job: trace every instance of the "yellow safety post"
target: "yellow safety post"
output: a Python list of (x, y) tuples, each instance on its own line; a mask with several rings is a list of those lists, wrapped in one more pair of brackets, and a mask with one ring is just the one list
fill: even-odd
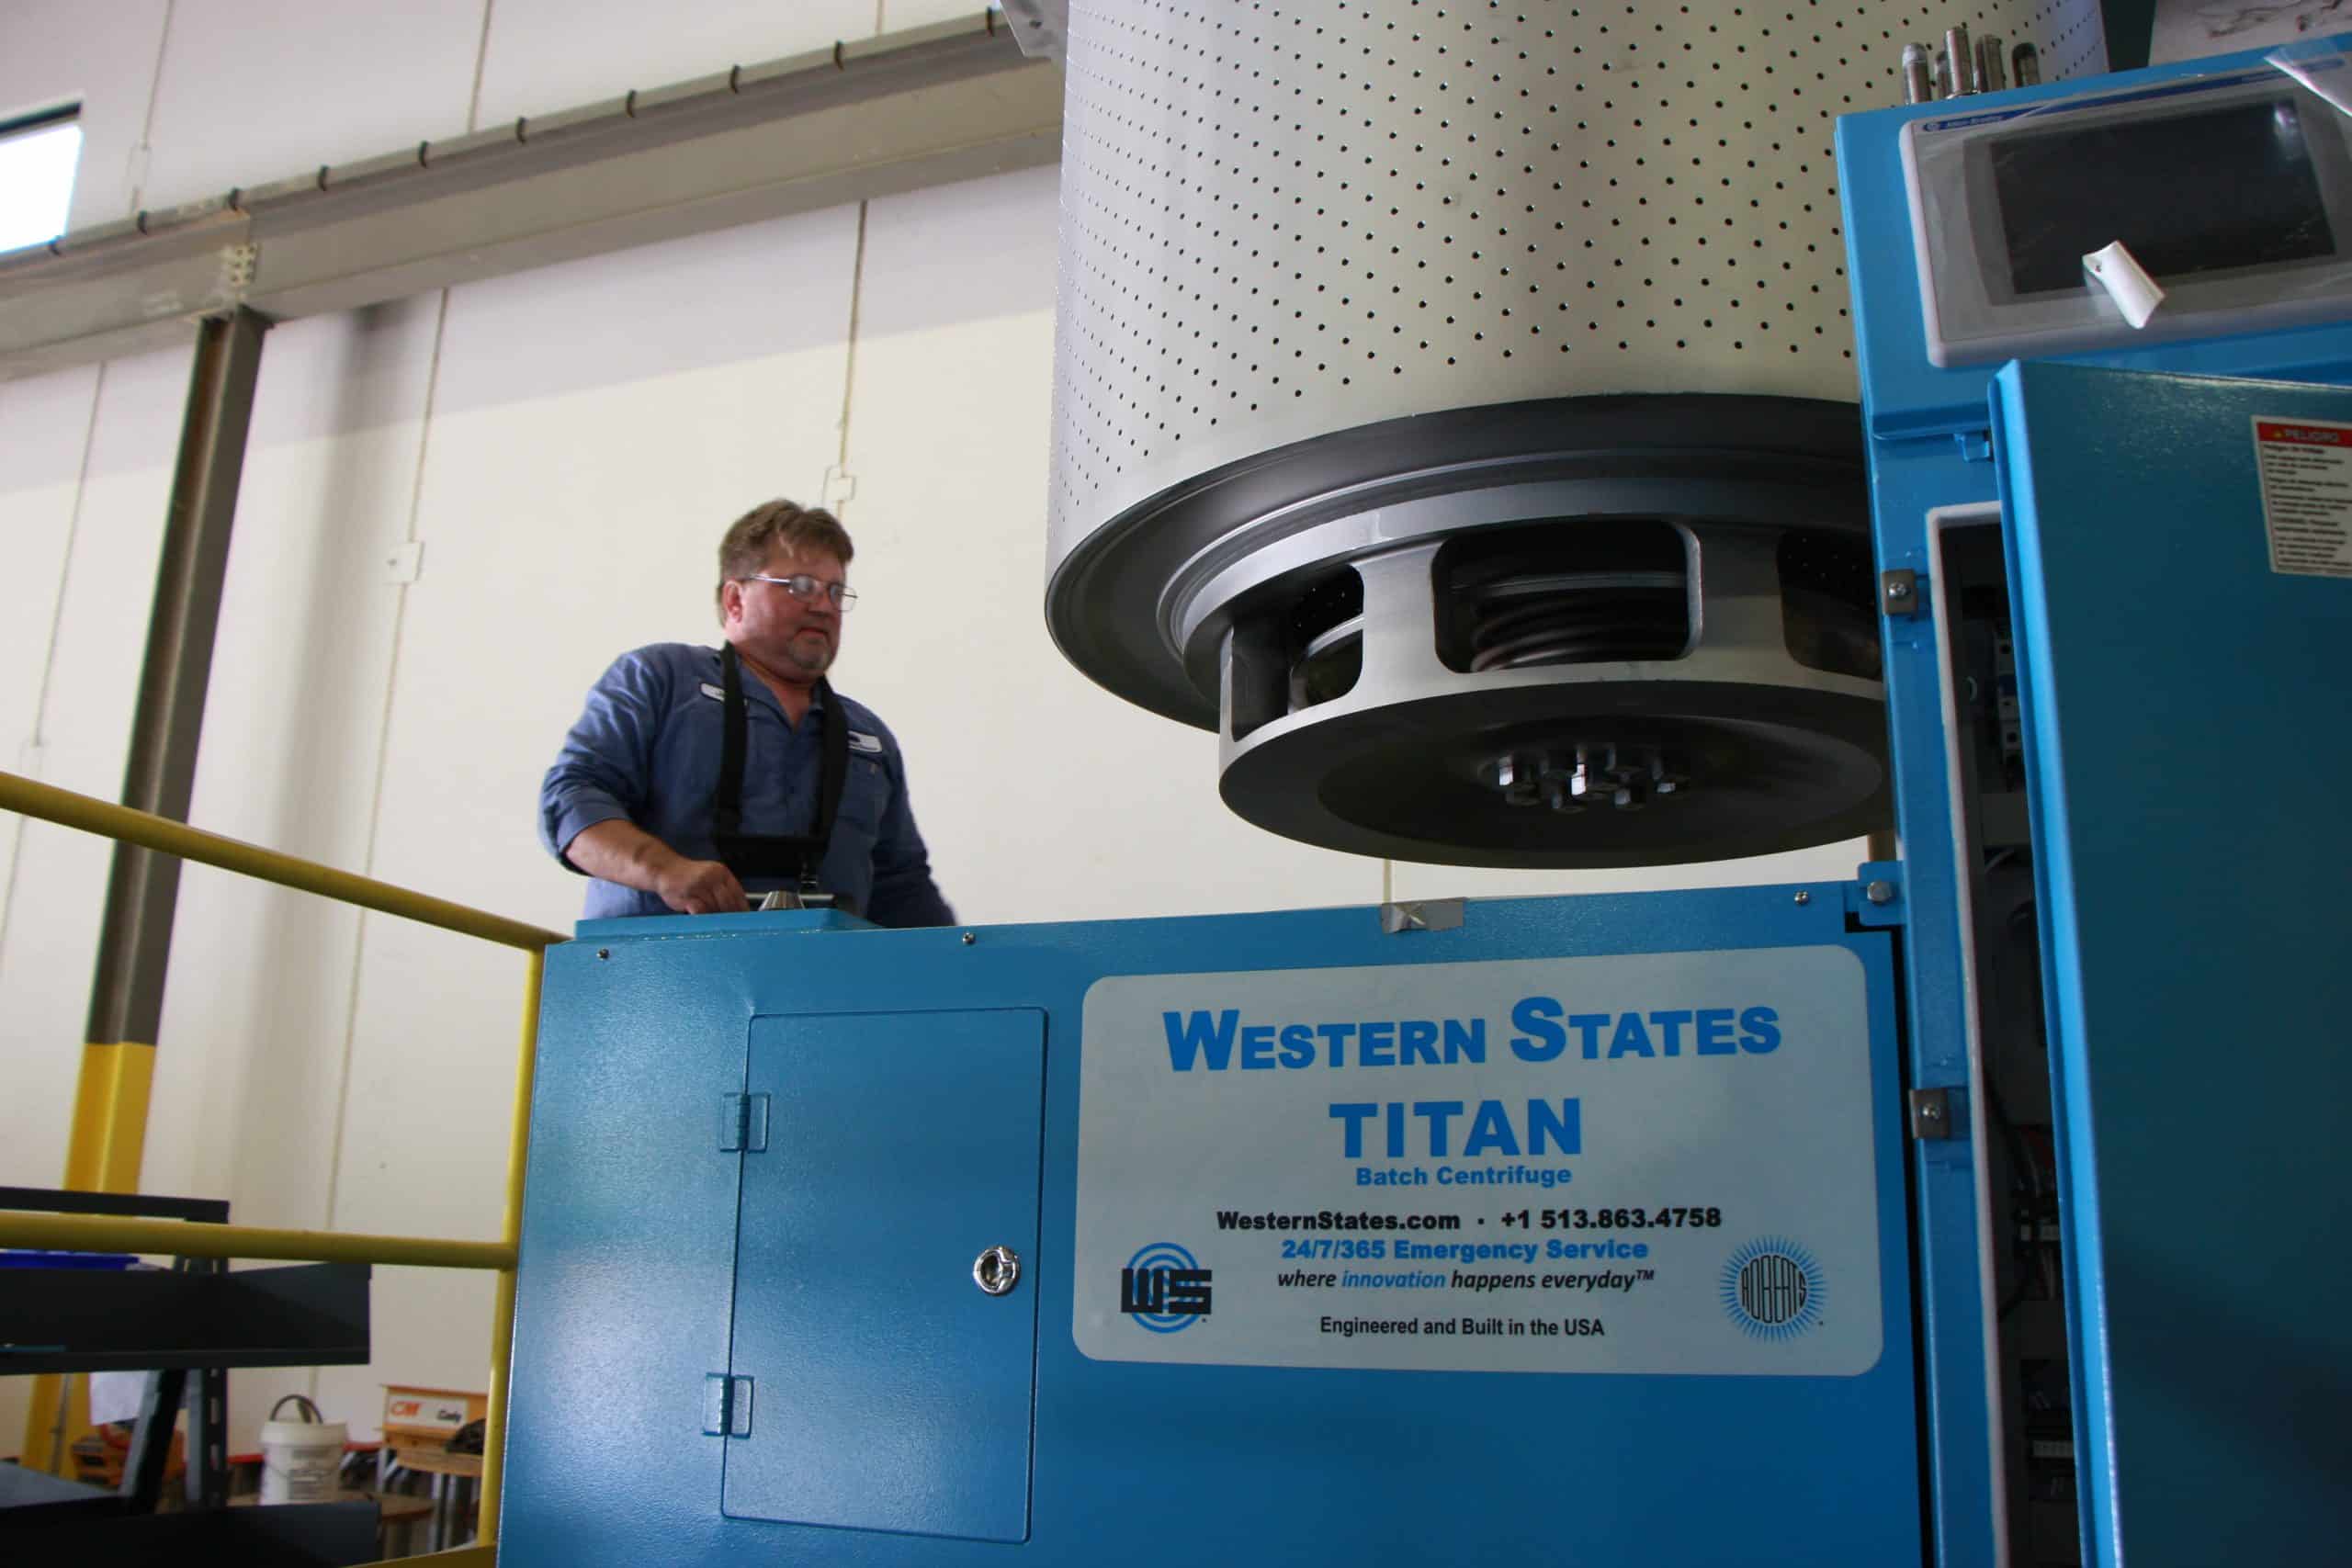
[[(138, 1190), (156, 1050), (153, 1043), (85, 1043), (79, 1073), (63, 1182), (70, 1190), (133, 1194)], [(19, 1459), (25, 1466), (64, 1477), (71, 1474), (68, 1448), (72, 1439), (89, 1429), (87, 1382), (78, 1375), (49, 1373), (35, 1377)]]
[[(483, 1462), (479, 1498), (479, 1541), (487, 1544), (496, 1541), (503, 1480), (505, 1416), (510, 1378), (516, 1270), (512, 1263), (498, 1273), (493, 1311), (493, 1344), (484, 1433)], [(502, 1237), (506, 1248), (518, 1256), (537, 1036), (545, 954), (534, 952), (528, 959), (514, 1090)]]
[(116, 1193), (137, 1192), (156, 1048), (153, 1043), (85, 1043), (70, 1134), (64, 1182), (68, 1190)]

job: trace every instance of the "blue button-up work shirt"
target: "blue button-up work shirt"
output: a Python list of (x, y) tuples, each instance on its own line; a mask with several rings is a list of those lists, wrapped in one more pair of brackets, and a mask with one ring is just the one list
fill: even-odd
[[(626, 818), (683, 856), (718, 860), (712, 816), (723, 741), (723, 686), (718, 650), (688, 644), (658, 644), (624, 654), (596, 683), (541, 788), (540, 831), (548, 849), (575, 872), (563, 852), (580, 831), (601, 821)], [(746, 672), (747, 728), (741, 830), (747, 835), (805, 835), (813, 832), (820, 788), (823, 725), (843, 720), (849, 727), (849, 765), (831, 839), (820, 868), (821, 885), (854, 911), (881, 925), (905, 927), (952, 923), (954, 915), (932, 879), (926, 848), (911, 815), (899, 745), (872, 711), (834, 693), (839, 716), (814, 701), (797, 730), (765, 683)], [(584, 919), (672, 913), (658, 895), (592, 878)], [(753, 898), (786, 883), (752, 878), (744, 885)]]

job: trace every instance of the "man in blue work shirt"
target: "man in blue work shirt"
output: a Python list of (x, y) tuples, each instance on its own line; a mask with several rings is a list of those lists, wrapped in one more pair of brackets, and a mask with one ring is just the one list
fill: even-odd
[(541, 788), (540, 836), (565, 866), (592, 877), (585, 918), (740, 911), (771, 889), (830, 894), (838, 905), (885, 926), (946, 925), (955, 916), (932, 879), (926, 849), (910, 810), (903, 758), (895, 739), (870, 710), (832, 692), (825, 677), (838, 651), (842, 618), (856, 598), (845, 581), (853, 543), (832, 514), (779, 500), (756, 507), (730, 526), (720, 547), (718, 600), (724, 641), (719, 649), (658, 643), (621, 656), (597, 682)]

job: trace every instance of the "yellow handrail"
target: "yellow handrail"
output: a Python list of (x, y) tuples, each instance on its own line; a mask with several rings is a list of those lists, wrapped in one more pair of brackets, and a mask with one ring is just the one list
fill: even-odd
[(60, 1215), (0, 1211), (0, 1247), (486, 1269), (498, 1271), (480, 1504), (479, 1555), (466, 1561), (494, 1562), (526, 1156), (545, 947), (569, 940), (562, 934), (199, 829), (158, 816), (0, 772), (0, 807), (277, 884), (524, 950), (529, 953), (500, 1241), (480, 1242), (86, 1215)]
[(389, 884), (193, 828), (182, 823), (0, 771), (0, 810), (8, 810), (220, 867), (246, 875), (534, 953), (569, 940), (565, 935)]
[(515, 1248), (505, 1243), (207, 1224), (172, 1220), (90, 1215), (0, 1212), (0, 1247), (60, 1250), (500, 1269), (513, 1267)]

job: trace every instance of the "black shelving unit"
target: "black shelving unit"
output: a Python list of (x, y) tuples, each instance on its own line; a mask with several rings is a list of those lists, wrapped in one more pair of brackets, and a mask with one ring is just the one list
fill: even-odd
[[(314, 1264), (231, 1271), (223, 1259), (180, 1258), (169, 1271), (32, 1267), (0, 1269), (0, 1375), (130, 1370), (150, 1373), (119, 1489), (107, 1490), (16, 1465), (0, 1465), (0, 1557), (84, 1551), (113, 1564), (180, 1563), (217, 1549), (242, 1562), (319, 1566), (376, 1562), (376, 1507), (368, 1502), (227, 1508), (226, 1417), (229, 1369), (364, 1363), (369, 1359), (368, 1265)], [(228, 1223), (230, 1206), (222, 1201), (0, 1187), (0, 1209)], [(190, 1411), (186, 1509), (157, 1513), (173, 1431), (183, 1404)]]

